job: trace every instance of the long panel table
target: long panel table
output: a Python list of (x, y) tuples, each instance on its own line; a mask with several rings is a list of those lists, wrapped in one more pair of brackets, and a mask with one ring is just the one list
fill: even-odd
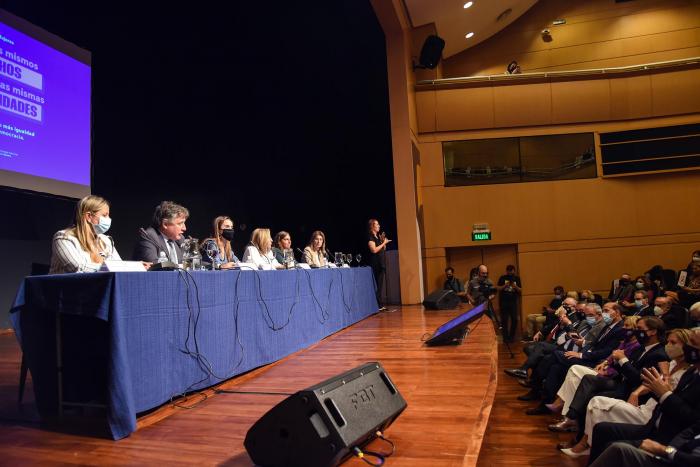
[[(120, 439), (135, 431), (137, 414), (157, 407), (184, 393), (207, 387), (260, 366), (279, 360), (375, 313), (378, 309), (372, 272), (369, 267), (336, 269), (263, 271), (191, 271), (99, 273), (27, 277), (20, 286), (11, 311), (12, 321), (33, 379), (37, 404), (41, 415), (56, 413), (61, 387), (61, 399), (105, 403), (109, 428), (114, 439)], [(61, 362), (63, 385), (58, 384), (57, 362)]]

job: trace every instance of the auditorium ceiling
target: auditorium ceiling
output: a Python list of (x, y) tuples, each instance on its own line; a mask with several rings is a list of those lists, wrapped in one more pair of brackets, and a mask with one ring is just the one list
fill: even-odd
[[(434, 23), (438, 35), (445, 40), (446, 44), (443, 53), (443, 59), (452, 56), (487, 39), (509, 25), (534, 5), (538, 0), (474, 0), (470, 2), (466, 0), (404, 0), (413, 28)], [(468, 39), (464, 36), (473, 31), (474, 35)], [(473, 3), (468, 9), (463, 7), (468, 3)]]

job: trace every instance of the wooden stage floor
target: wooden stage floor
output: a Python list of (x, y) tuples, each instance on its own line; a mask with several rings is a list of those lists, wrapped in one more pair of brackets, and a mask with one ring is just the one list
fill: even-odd
[[(387, 460), (386, 466), (580, 465), (567, 459), (553, 448), (558, 438), (545, 430), (548, 417), (525, 417), (521, 412), (528, 406), (513, 399), (522, 389), (498, 369), (499, 347), (491, 322), (485, 317), (462, 346), (425, 348), (420, 337), (456, 315), (457, 311), (425, 311), (419, 306), (403, 306), (394, 312), (377, 314), (280, 361), (231, 380), (219, 387), (236, 393), (205, 392), (206, 398), (195, 394), (181, 404), (194, 406), (190, 409), (167, 406), (139, 420), (139, 429), (128, 438), (118, 441), (80, 434), (82, 428), (71, 423), (68, 429), (40, 425), (34, 406), (30, 381), (22, 405), (17, 404), (20, 352), (13, 333), (0, 336), (0, 465), (152, 465), (156, 464), (248, 466), (253, 465), (242, 445), (248, 429), (260, 416), (290, 394), (368, 361), (380, 361), (409, 405), (385, 434), (396, 443), (396, 453)], [(350, 459), (345, 465), (367, 465), (357, 459)], [(502, 363), (510, 367), (512, 362), (501, 352)]]

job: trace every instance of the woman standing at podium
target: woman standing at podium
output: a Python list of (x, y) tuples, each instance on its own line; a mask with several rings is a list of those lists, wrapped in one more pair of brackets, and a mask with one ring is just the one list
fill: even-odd
[(111, 226), (110, 211), (108, 201), (98, 196), (90, 195), (83, 198), (78, 202), (75, 213), (74, 226), (59, 231), (53, 236), (51, 263), (49, 273), (54, 274), (98, 271), (105, 259), (122, 260), (115, 247), (113, 239), (105, 234)]
[(377, 301), (381, 306), (381, 298), (385, 290), (386, 250), (386, 245), (393, 240), (386, 238), (385, 232), (380, 232), (380, 225), (377, 219), (370, 219), (368, 222), (368, 245), (370, 262), (374, 275), (377, 287)]
[(203, 256), (208, 258), (212, 264), (217, 269), (229, 269), (239, 262), (238, 258), (233, 254), (231, 243), (234, 237), (234, 228), (232, 219), (227, 216), (217, 216), (213, 222), (213, 232), (211, 237), (204, 240), (200, 249)]

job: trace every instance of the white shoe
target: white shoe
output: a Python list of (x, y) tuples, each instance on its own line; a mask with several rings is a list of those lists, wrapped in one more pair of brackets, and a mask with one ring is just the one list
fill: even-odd
[(572, 448), (563, 448), (565, 449), (560, 449), (560, 451), (570, 457), (575, 458), (586, 456), (590, 455), (590, 449), (586, 449), (585, 451), (579, 452), (574, 452)]

